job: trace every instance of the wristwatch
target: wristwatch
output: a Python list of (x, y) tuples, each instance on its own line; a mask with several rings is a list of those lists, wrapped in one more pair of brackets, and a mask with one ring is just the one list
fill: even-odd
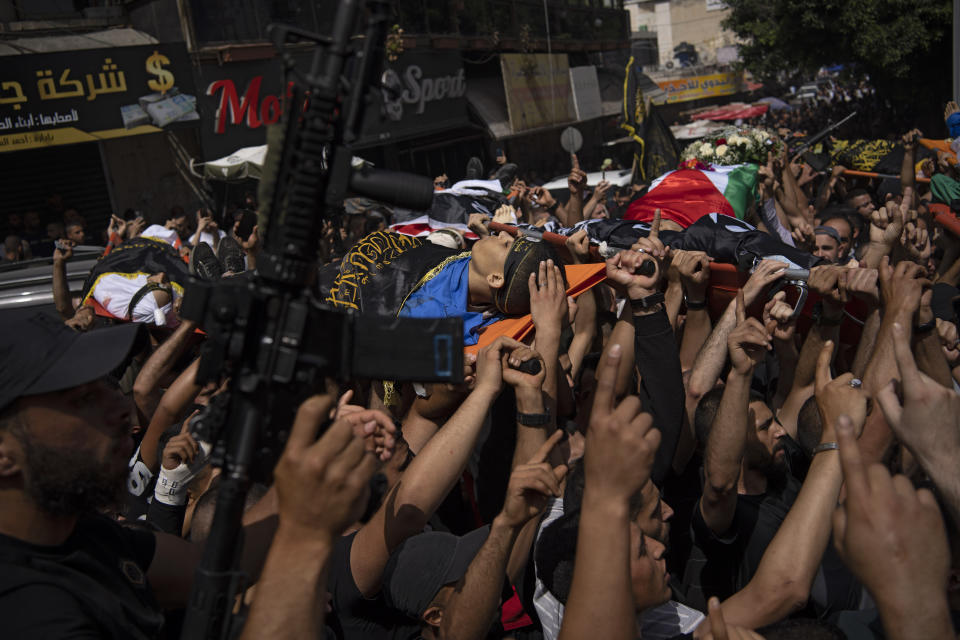
[(925, 323), (919, 324), (914, 327), (914, 333), (917, 334), (926, 333), (932, 331), (936, 328), (936, 316), (933, 319)]
[(701, 310), (706, 308), (708, 303), (706, 299), (701, 300), (696, 302), (692, 301), (685, 295), (684, 300), (685, 305), (688, 311)]
[(665, 298), (663, 292), (658, 292), (645, 297), (637, 299), (630, 299), (631, 308), (636, 311), (640, 311), (651, 310), (660, 304), (664, 302)]
[(517, 412), (516, 417), (517, 422), (525, 426), (545, 426), (551, 422), (551, 417), (549, 412), (539, 413), (527, 413)]
[(822, 301), (817, 301), (814, 306), (812, 312), (812, 318), (815, 323), (821, 326), (839, 326), (843, 320), (843, 312), (837, 318), (830, 318), (824, 315), (824, 306)]

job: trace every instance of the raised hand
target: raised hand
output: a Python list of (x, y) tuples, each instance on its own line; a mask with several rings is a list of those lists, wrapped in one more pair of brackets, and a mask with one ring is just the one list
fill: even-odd
[(894, 477), (880, 464), (868, 465), (864, 462), (852, 424), (844, 417), (837, 428), (840, 458), (846, 489), (846, 502), (834, 512), (833, 525), (835, 547), (847, 565), (867, 588), (878, 605), (887, 637), (894, 639), (921, 637), (953, 637), (946, 601), (950, 556), (943, 520), (933, 494), (925, 489), (915, 490), (909, 479), (901, 475)]
[[(658, 207), (655, 211), (653, 219), (650, 226), (650, 231), (647, 237), (641, 237), (632, 245), (631, 249), (644, 254), (657, 261), (661, 260), (666, 257), (668, 249), (659, 238), (659, 234), (661, 225), (661, 211)], [(657, 265), (659, 268), (659, 261)]]
[(895, 434), (907, 447), (929, 473), (934, 466), (946, 464), (954, 465), (960, 450), (960, 397), (954, 391), (943, 386), (918, 369), (911, 349), (906, 331), (899, 323), (895, 323), (892, 332), (894, 352), (901, 379), (902, 404), (893, 381), (878, 391), (876, 398), (887, 422)]
[(841, 276), (842, 283), (848, 295), (851, 295), (867, 303), (872, 309), (879, 305), (879, 289), (878, 285), (879, 271), (876, 269), (861, 267), (862, 268), (846, 269)]
[(562, 274), (560, 267), (554, 264), (553, 260), (548, 260), (540, 263), (537, 273), (531, 273), (528, 282), (528, 287), (530, 294), (531, 314), (534, 325), (540, 335), (547, 331), (555, 331), (558, 335), (568, 314), (567, 296)]
[(560, 497), (562, 493), (560, 486), (567, 471), (567, 465), (552, 466), (546, 460), (552, 450), (562, 438), (564, 431), (556, 430), (526, 464), (518, 465), (511, 474), (503, 507), (499, 516), (505, 524), (513, 528), (519, 528), (542, 512), (551, 497)]
[(879, 271), (883, 303), (888, 310), (900, 310), (912, 314), (916, 312), (919, 307), (924, 290), (930, 287), (931, 283), (926, 277), (926, 273), (924, 269), (915, 263), (908, 261), (899, 262), (894, 268), (890, 268), (889, 257), (883, 257)]
[(762, 315), (762, 323), (766, 330), (774, 339), (787, 342), (794, 338), (796, 327), (796, 318), (793, 314), (793, 307), (785, 301), (786, 293), (781, 291), (768, 301), (764, 307)]
[(862, 431), (866, 418), (867, 398), (861, 387), (862, 383), (854, 377), (852, 373), (844, 373), (833, 380), (830, 370), (830, 365), (833, 355), (834, 343), (826, 340), (818, 357), (815, 381), (815, 396), (822, 423), (822, 431), (821, 442), (835, 441), (835, 427), (841, 415), (846, 415), (853, 427), (857, 436)]
[(769, 259), (764, 259), (756, 268), (742, 288), (744, 299), (746, 306), (750, 306), (757, 298), (766, 287), (782, 277), (784, 271), (789, 265), (781, 261)]
[(590, 257), (590, 240), (586, 230), (581, 229), (565, 239), (565, 244), (575, 264), (582, 264), (588, 262)]
[(53, 255), (54, 263), (61, 263), (67, 260), (73, 256), (73, 249), (75, 245), (74, 241), (67, 239), (58, 239), (56, 243)]
[(488, 226), (491, 220), (488, 215), (480, 213), (470, 213), (468, 220), (468, 228), (476, 234), (481, 237), (489, 235), (489, 231)]
[(615, 389), (617, 373), (622, 355), (620, 345), (614, 343), (607, 352), (607, 359), (598, 376), (595, 397), (585, 441), (585, 453), (584, 462), (586, 489), (594, 494), (626, 503), (650, 478), (655, 455), (660, 443), (661, 433), (653, 427), (652, 416), (642, 413), (640, 399), (635, 396), (627, 396), (620, 404), (615, 404)]
[(580, 167), (576, 154), (571, 154), (571, 159), (572, 167), (568, 179), (568, 188), (572, 194), (578, 194), (582, 195), (586, 186), (587, 180), (587, 174)]
[(280, 527), (302, 537), (322, 537), (331, 543), (362, 514), (369, 491), (369, 482), (383, 460), (389, 459), (393, 452), (395, 428), (391, 419), (380, 411), (368, 411), (353, 413), (336, 420), (318, 440), (317, 434), (334, 404), (333, 396), (312, 396), (298, 410), (284, 451), (274, 472), (279, 504)]
[(749, 375), (754, 368), (765, 356), (765, 351), (771, 348), (771, 336), (763, 325), (756, 319), (746, 317), (746, 305), (743, 292), (741, 289), (737, 294), (736, 309), (737, 324), (728, 337), (728, 348), (733, 368), (742, 375)]

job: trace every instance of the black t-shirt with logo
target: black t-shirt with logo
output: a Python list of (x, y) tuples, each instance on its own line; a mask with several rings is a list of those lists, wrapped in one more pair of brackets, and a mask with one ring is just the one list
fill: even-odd
[(34, 545), (0, 534), (0, 619), (2, 623), (2, 637), (9, 640), (24, 638), (118, 638), (131, 639), (160, 637), (163, 616), (145, 576), (155, 552), (155, 538), (151, 532), (127, 528), (104, 516), (92, 515), (80, 519), (73, 533), (61, 546)]

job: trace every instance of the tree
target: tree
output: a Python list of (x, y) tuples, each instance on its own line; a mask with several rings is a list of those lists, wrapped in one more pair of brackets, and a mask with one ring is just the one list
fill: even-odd
[[(951, 56), (952, 1), (948, 0), (726, 0), (731, 12), (723, 24), (741, 39), (740, 53), (744, 66), (763, 81), (808, 79), (822, 66), (841, 64), (850, 72), (869, 75), (872, 83), (882, 95), (888, 97), (896, 110), (910, 112), (919, 120), (929, 120), (931, 114), (941, 118), (943, 102), (952, 99), (950, 70)], [(940, 130), (924, 132), (939, 136)]]

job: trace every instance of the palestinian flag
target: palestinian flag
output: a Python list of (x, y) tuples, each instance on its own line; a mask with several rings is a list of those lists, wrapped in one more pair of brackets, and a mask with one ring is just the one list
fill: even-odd
[(655, 210), (659, 208), (663, 219), (674, 221), (686, 229), (703, 216), (713, 213), (717, 213), (742, 219), (754, 200), (758, 168), (757, 164), (747, 163), (742, 165), (722, 166), (711, 165), (710, 169), (678, 169), (667, 173), (654, 180), (645, 195), (631, 203), (624, 217), (628, 220), (649, 221), (653, 219)]

